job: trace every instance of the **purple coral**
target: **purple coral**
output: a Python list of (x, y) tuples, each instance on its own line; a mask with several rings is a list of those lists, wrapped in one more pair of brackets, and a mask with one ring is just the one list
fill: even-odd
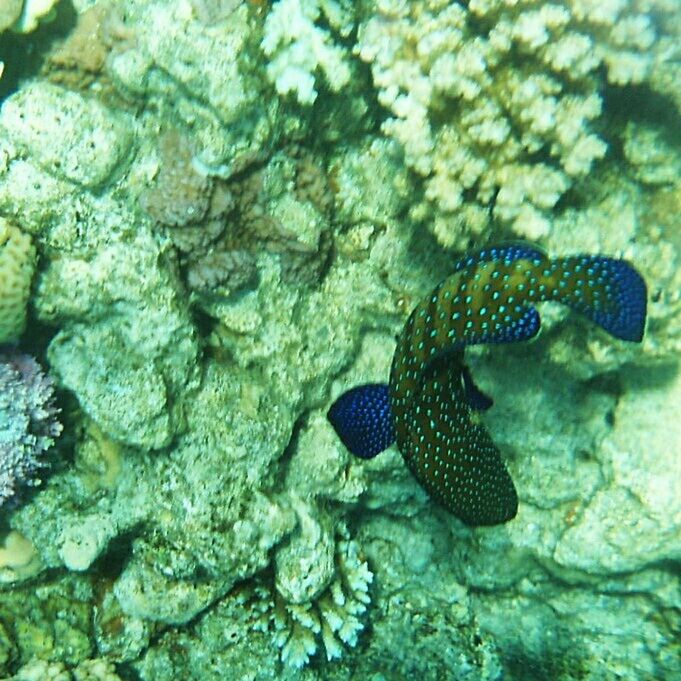
[(62, 431), (62, 427), (57, 418), (58, 410), (54, 403), (54, 392), (52, 380), (44, 374), (42, 368), (32, 357), (11, 351), (0, 353), (0, 507), (15, 495), (19, 486), (36, 484), (36, 471), (46, 465), (40, 458)]

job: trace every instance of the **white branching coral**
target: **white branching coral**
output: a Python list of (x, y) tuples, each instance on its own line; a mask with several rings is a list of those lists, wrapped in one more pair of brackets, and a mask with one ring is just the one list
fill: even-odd
[(318, 649), (318, 637), (323, 643), (328, 661), (341, 657), (344, 646), (354, 647), (365, 624), (362, 618), (370, 602), (369, 586), (374, 577), (366, 562), (360, 558), (357, 544), (352, 540), (344, 539), (338, 542), (336, 557), (337, 576), (323, 595), (312, 603), (297, 605), (278, 603), (274, 611), (275, 640), (281, 651), (282, 661), (295, 668), (301, 668)]
[(301, 104), (311, 105), (319, 95), (316, 87), (315, 72), (322, 72), (331, 90), (337, 92), (349, 82), (350, 71), (342, 48), (334, 44), (330, 33), (316, 24), (322, 14), (330, 26), (344, 35), (351, 29), (345, 8), (332, 0), (281, 0), (273, 6), (266, 19), (262, 49), (269, 59), (266, 73), (280, 95), (293, 93)]
[(304, 667), (319, 650), (319, 644), (322, 643), (328, 661), (342, 657), (344, 647), (355, 647), (360, 634), (365, 627), (365, 615), (371, 600), (368, 590), (374, 577), (367, 563), (361, 556), (357, 543), (349, 537), (344, 528), (336, 545), (335, 562), (335, 576), (328, 587), (316, 598), (308, 602), (296, 604), (288, 602), (276, 590), (260, 584), (252, 589), (241, 591), (240, 598), (251, 612), (251, 626), (254, 630), (273, 633), (275, 642), (281, 651), (281, 659), (287, 666), (297, 669)]
[(606, 151), (606, 144), (594, 131), (592, 122), (600, 116), (602, 104), (599, 66), (604, 65), (608, 81), (617, 85), (643, 82), (662, 54), (650, 48), (658, 43), (652, 16), (636, 9), (643, 4), (633, 0), (565, 0), (549, 3), (537, 0), (473, 0), (467, 5), (441, 0), (378, 0), (376, 13), (360, 25), (357, 54), (370, 65), (380, 101), (392, 114), (383, 124), (384, 133), (402, 143), (407, 164), (425, 180), (425, 199), (412, 210), (416, 219), (428, 219), (438, 240), (445, 246), (461, 245), (456, 239), (480, 233), (490, 225), (490, 214), (522, 236), (541, 237), (549, 230), (548, 214), (575, 179), (585, 176)]

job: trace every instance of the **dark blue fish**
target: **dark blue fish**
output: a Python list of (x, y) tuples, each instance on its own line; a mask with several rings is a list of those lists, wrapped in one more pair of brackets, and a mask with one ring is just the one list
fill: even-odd
[(472, 526), (502, 524), (517, 514), (517, 496), (513, 482), (489, 434), (472, 411), (489, 408), (493, 401), (476, 387), (464, 363), (464, 347), (479, 343), (504, 343), (531, 339), (540, 329), (540, 318), (533, 302), (558, 301), (583, 314), (618, 339), (640, 343), (643, 336), (646, 314), (646, 285), (639, 273), (626, 261), (598, 255), (582, 255), (552, 260), (535, 248), (514, 245), (488, 248), (466, 256), (454, 266), (454, 272), (414, 308), (398, 339), (388, 384), (373, 384), (356, 387), (342, 395), (331, 407), (327, 416), (341, 439), (352, 453), (368, 460), (395, 442), (410, 470), (429, 494), (468, 525)]

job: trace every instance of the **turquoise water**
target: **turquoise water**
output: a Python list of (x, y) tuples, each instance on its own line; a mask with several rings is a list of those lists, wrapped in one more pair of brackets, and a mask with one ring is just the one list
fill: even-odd
[[(469, 0), (273, 0), (63, 0), (51, 3), (2, 0), (0, 18), (0, 679), (128, 680), (403, 679), (544, 681), (681, 678), (679, 561), (681, 533), (680, 393), (681, 21), (678, 0)], [(575, 255), (600, 268), (581, 277), (562, 259)], [(360, 392), (328, 419), (329, 408), (351, 388), (388, 385)], [(526, 305), (542, 299), (540, 332)]]

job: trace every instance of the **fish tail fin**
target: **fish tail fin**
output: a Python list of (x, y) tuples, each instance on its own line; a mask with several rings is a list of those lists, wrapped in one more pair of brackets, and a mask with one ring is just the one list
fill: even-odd
[(366, 384), (354, 388), (342, 394), (330, 407), (327, 416), (342, 442), (355, 456), (365, 459), (373, 458), (392, 444), (396, 437), (390, 405), (389, 388), (387, 384)]
[(617, 338), (625, 341), (640, 342), (643, 336), (646, 317), (647, 295), (646, 284), (639, 272), (629, 263), (623, 260), (599, 255), (583, 255), (557, 259), (552, 261), (547, 282), (552, 291), (548, 298), (564, 304), (579, 312)]

